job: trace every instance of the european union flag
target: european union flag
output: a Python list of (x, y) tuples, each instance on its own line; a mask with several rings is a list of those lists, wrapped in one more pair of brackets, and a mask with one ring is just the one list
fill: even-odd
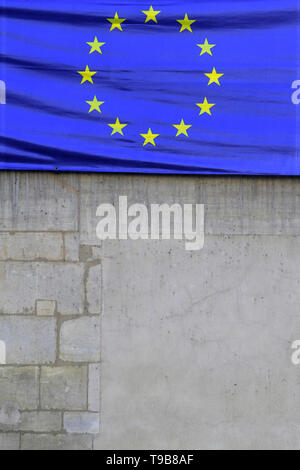
[(161, 173), (300, 175), (298, 107), (300, 100), (300, 73), (298, 69), (297, 46), (299, 42), (297, 0), (203, 0), (191, 1), (147, 0), (80, 0), (2, 0), (1, 14), (0, 137), (0, 169), (117, 172)]

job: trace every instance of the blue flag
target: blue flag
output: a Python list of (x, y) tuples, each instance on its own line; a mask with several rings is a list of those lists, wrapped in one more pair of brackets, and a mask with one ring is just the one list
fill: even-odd
[(300, 74), (298, 70), (297, 45), (299, 41), (297, 0), (202, 0), (192, 1), (164, 0), (120, 1), (81, 0), (2, 0), (1, 14), (0, 131), (0, 169), (197, 174), (300, 175), (298, 107), (300, 100)]

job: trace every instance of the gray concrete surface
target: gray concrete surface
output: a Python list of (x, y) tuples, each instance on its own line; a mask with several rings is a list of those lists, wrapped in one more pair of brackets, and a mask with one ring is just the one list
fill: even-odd
[[(6, 343), (7, 364), (0, 367), (0, 449), (256, 449), (300, 449), (299, 426), (300, 368), (291, 363), (291, 343), (300, 337), (299, 307), (300, 303), (300, 183), (298, 178), (219, 178), (116, 175), (60, 175), (36, 173), (2, 172), (0, 176), (0, 339)], [(117, 203), (119, 195), (127, 195), (129, 203), (197, 203), (205, 205), (205, 245), (202, 251), (186, 252), (181, 241), (99, 241), (96, 237), (96, 209), (100, 203)]]

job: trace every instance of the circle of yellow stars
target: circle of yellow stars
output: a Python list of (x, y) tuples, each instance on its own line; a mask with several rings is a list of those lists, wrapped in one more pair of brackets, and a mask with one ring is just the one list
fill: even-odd
[[(180, 33), (187, 31), (193, 33), (192, 26), (197, 20), (189, 18), (186, 12), (184, 18), (176, 20), (180, 25)], [(123, 23), (127, 20), (124, 18), (119, 18), (117, 11), (113, 18), (106, 18), (110, 25), (110, 33), (116, 29), (123, 32)], [(118, 134), (125, 136), (123, 131), (129, 124), (120, 122), (119, 117), (117, 117), (115, 123), (109, 123), (108, 126), (112, 129), (111, 136)], [(86, 43), (90, 46), (89, 54), (95, 53), (103, 54), (102, 49), (107, 43), (99, 41), (96, 35), (94, 40)], [(208, 102), (207, 97), (204, 97), (203, 103), (196, 103), (196, 106), (200, 108), (200, 115), (207, 114), (212, 117), (211, 109), (217, 104)], [(146, 133), (141, 133), (140, 136), (144, 139), (143, 146), (149, 144), (156, 146), (155, 140), (161, 135), (152, 132), (150, 127)], [(152, 5), (148, 9), (141, 12), (146, 16), (145, 23), (151, 22), (158, 23), (157, 16), (162, 12), (154, 9)], [(193, 125), (186, 124), (182, 118), (180, 124), (171, 124), (177, 131), (175, 137), (182, 135), (189, 137), (188, 131)], [(82, 78), (81, 84), (88, 82), (94, 85), (93, 78), (97, 71), (91, 71), (87, 65), (84, 71), (78, 71)], [(95, 95), (92, 100), (85, 102), (90, 106), (88, 113), (95, 112), (102, 113), (101, 106), (106, 102), (98, 100)], [(209, 79), (208, 86), (215, 84), (220, 86), (220, 78), (225, 74), (221, 73), (217, 73), (215, 66), (211, 73), (203, 74)], [(206, 54), (213, 56), (212, 50), (217, 44), (210, 44), (206, 37), (204, 42), (196, 45), (201, 49), (200, 56)]]

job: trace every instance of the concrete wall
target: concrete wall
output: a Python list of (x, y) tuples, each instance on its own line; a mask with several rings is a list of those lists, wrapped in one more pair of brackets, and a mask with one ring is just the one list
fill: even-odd
[[(252, 178), (214, 178), (54, 174), (1, 172), (0, 177), (0, 339), (6, 346), (6, 364), (0, 366), (0, 449), (89, 449), (298, 448), (300, 370), (291, 364), (291, 343), (300, 337), (299, 307), (300, 303), (300, 188), (298, 179)], [(180, 241), (106, 241), (101, 245), (95, 234), (97, 206), (104, 202), (117, 203), (119, 195), (127, 195), (130, 203), (205, 203), (205, 246), (201, 252), (187, 252)]]

